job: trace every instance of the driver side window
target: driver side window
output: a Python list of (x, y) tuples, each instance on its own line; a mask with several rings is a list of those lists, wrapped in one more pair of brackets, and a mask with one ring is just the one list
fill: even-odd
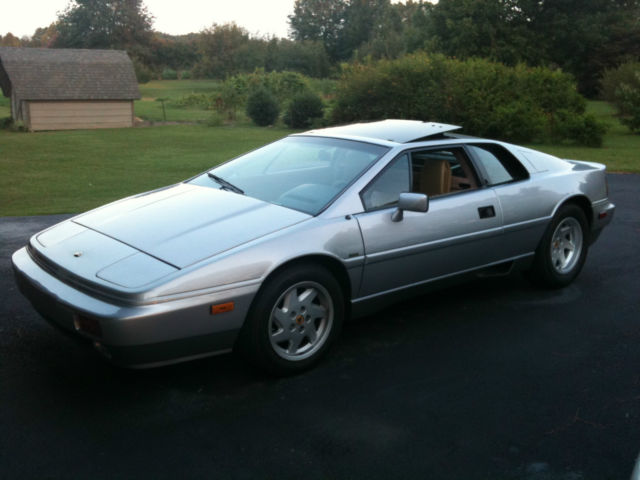
[(398, 158), (387, 168), (366, 188), (362, 194), (362, 200), (366, 210), (370, 210), (392, 206), (396, 204), (400, 193), (411, 191), (410, 184), (411, 178), (411, 174), (409, 166), (409, 156), (405, 154)]
[(402, 155), (395, 160), (362, 192), (361, 197), (366, 210), (372, 210), (391, 207), (397, 203), (400, 193), (405, 192), (423, 193), (431, 197), (435, 197), (469, 191), (479, 188), (477, 177), (463, 148), (458, 146), (443, 148), (432, 148), (412, 151)]

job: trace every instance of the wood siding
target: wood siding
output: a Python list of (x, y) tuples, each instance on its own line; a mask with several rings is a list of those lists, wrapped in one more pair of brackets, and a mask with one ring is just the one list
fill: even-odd
[(33, 131), (46, 130), (89, 129), (106, 128), (116, 128), (131, 127), (133, 123), (133, 101), (28, 101), (28, 128)]

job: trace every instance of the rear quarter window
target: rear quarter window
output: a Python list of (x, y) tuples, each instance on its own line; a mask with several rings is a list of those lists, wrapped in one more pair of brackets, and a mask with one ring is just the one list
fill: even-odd
[(498, 185), (525, 179), (529, 177), (528, 173), (524, 166), (507, 150), (502, 146), (495, 144), (473, 144), (467, 146), (472, 153), (481, 170), (480, 173), (486, 185)]

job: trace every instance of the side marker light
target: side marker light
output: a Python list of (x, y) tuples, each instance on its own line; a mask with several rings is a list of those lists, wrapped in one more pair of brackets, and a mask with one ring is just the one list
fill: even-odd
[(234, 302), (227, 302), (225, 303), (213, 305), (211, 306), (210, 311), (211, 315), (214, 315), (229, 312), (234, 310)]

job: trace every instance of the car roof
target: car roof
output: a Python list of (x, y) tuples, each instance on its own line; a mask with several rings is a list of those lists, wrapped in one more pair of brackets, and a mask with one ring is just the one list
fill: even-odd
[(398, 143), (407, 143), (422, 140), (426, 140), (430, 137), (438, 135), (455, 130), (460, 129), (460, 126), (431, 122), (426, 122), (414, 120), (405, 120), (390, 119), (381, 121), (351, 124), (349, 125), (312, 130), (304, 133), (301, 135), (313, 135), (329, 137), (352, 138), (359, 140), (368, 140)]

